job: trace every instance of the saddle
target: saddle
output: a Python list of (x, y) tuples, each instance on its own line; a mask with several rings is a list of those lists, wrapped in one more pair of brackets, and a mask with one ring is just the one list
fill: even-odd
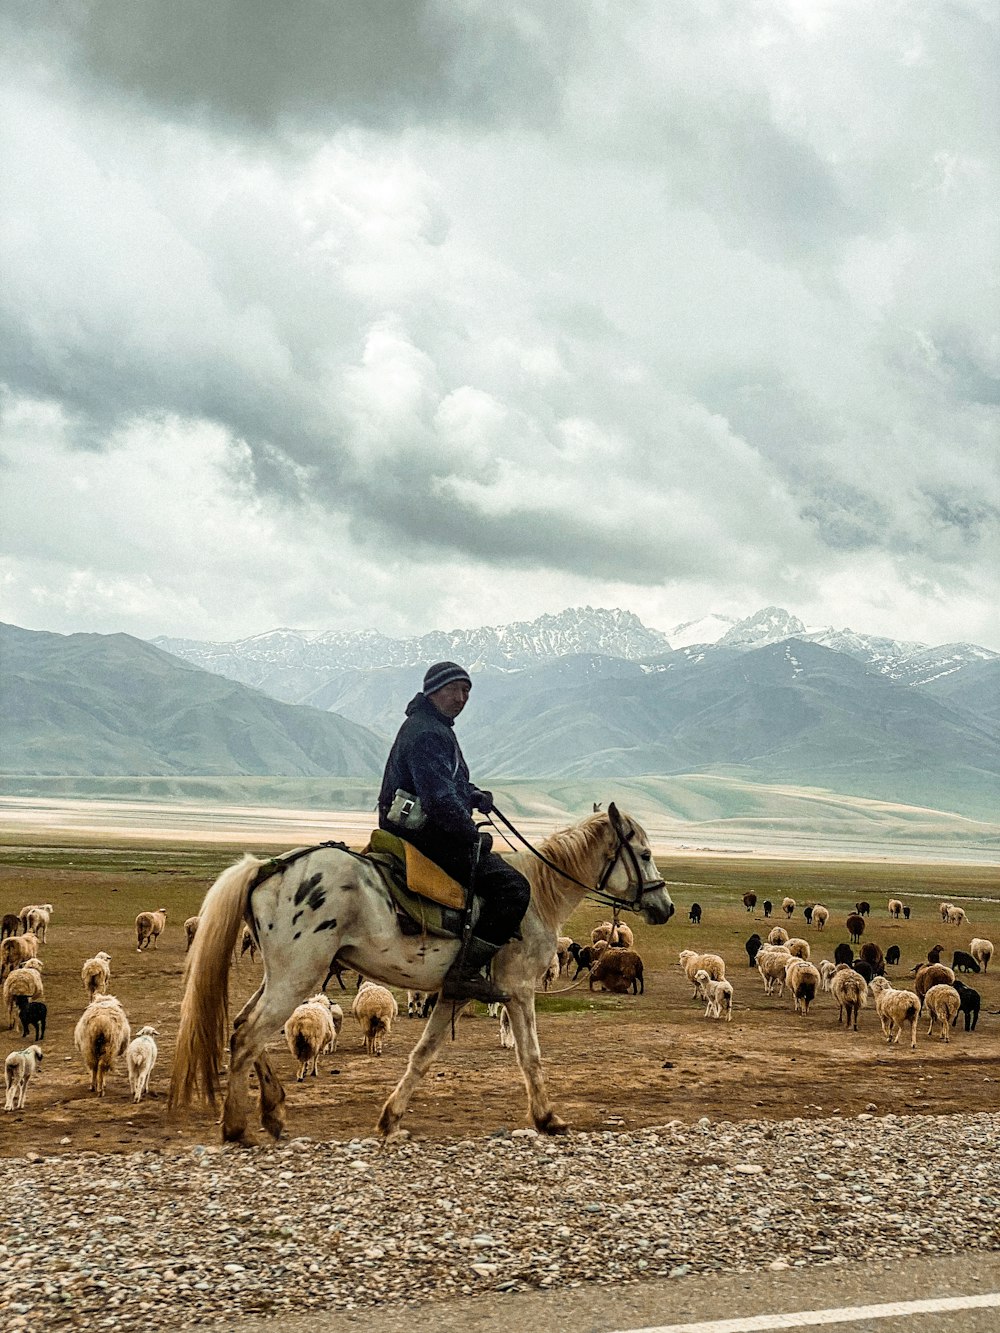
[(451, 938), (461, 938), (469, 891), (410, 843), (382, 829), (375, 829), (361, 854), (379, 869), (395, 903), (403, 934), (428, 934)]

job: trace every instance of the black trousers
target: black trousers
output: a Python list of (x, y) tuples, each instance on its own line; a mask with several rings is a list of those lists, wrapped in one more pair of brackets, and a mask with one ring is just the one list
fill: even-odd
[(480, 857), (474, 885), (474, 893), (483, 903), (474, 934), (483, 940), (498, 945), (506, 942), (516, 931), (530, 903), (530, 885), (525, 877), (494, 851)]

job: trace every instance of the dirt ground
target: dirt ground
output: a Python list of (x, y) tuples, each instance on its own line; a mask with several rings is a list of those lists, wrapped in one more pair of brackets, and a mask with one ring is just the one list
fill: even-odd
[[(698, 886), (706, 920), (699, 933), (681, 913), (665, 928), (638, 928), (637, 945), (647, 959), (645, 995), (618, 997), (580, 987), (539, 999), (539, 1033), (554, 1107), (578, 1130), (628, 1129), (709, 1115), (713, 1120), (780, 1119), (801, 1116), (995, 1111), (1000, 1105), (1000, 1017), (1000, 971), (969, 979), (983, 994), (983, 1012), (975, 1034), (954, 1028), (950, 1044), (929, 1040), (922, 1024), (917, 1049), (885, 1045), (872, 1008), (864, 1010), (858, 1034), (838, 1028), (836, 1004), (824, 994), (806, 1019), (793, 1014), (789, 1000), (765, 997), (757, 972), (748, 970), (742, 939), (764, 922), (743, 913), (739, 884), (730, 889)], [(165, 1149), (215, 1141), (218, 1134), (211, 1111), (175, 1119), (166, 1112), (166, 1094), (181, 992), (185, 916), (194, 911), (207, 884), (195, 875), (149, 868), (135, 852), (113, 871), (87, 863), (37, 864), (7, 848), (0, 870), (0, 909), (9, 911), (36, 900), (55, 904), (50, 942), (42, 947), (49, 1021), (42, 1072), (30, 1086), (24, 1111), (0, 1115), (0, 1156)], [(456, 1038), (415, 1095), (404, 1123), (416, 1137), (453, 1138), (515, 1129), (526, 1125), (526, 1097), (513, 1053), (499, 1047), (497, 1023), (481, 1009), (459, 1021)], [(280, 1036), (270, 1047), (288, 1093), (287, 1133), (341, 1140), (371, 1134), (380, 1106), (401, 1074), (422, 1024), (400, 1015), (382, 1058), (365, 1056), (350, 1011), (351, 991), (339, 995), (333, 982), (329, 993), (342, 1002), (346, 1016), (339, 1050), (321, 1059), (319, 1077), (296, 1084), (294, 1062)], [(101, 947), (112, 954), (113, 990), (126, 1006), (134, 1030), (152, 1021), (161, 1033), (150, 1098), (133, 1105), (123, 1066), (111, 1077), (105, 1099), (95, 1099), (71, 1034), (86, 1001), (79, 973), (82, 961)], [(732, 1023), (707, 1021), (676, 966), (677, 950), (693, 946), (721, 950), (737, 993)], [(903, 965), (889, 973), (896, 985), (907, 985), (904, 967), (922, 955), (938, 928), (929, 900), (902, 926), (873, 921), (871, 938), (903, 946)], [(170, 902), (169, 926), (156, 950), (137, 954), (131, 922), (136, 911)], [(261, 965), (245, 959), (233, 969), (233, 1013), (260, 982)], [(586, 938), (601, 909), (583, 908), (569, 924), (576, 939)], [(810, 936), (814, 959), (830, 955), (844, 932)], [(1, 1055), (27, 1043), (0, 1018)], [(996, 939), (1000, 902), (978, 909), (995, 920), (972, 931)], [(969, 940), (948, 935), (946, 946), (967, 948)], [(842, 897), (852, 904), (855, 884), (847, 882)], [(835, 910), (834, 888), (823, 895)]]

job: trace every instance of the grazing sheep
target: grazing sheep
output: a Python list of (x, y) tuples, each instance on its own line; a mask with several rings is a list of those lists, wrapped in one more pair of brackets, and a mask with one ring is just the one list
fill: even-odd
[(824, 992), (831, 992), (831, 987), (832, 979), (837, 969), (837, 965), (825, 959), (819, 962), (818, 966), (821, 979), (821, 987)]
[(752, 914), (757, 904), (757, 895), (752, 892), (748, 892), (743, 895), (742, 902), (747, 912)]
[(6, 1090), (5, 1111), (21, 1110), (24, 1105), (27, 1086), (31, 1078), (37, 1071), (43, 1059), (43, 1052), (40, 1046), (36, 1044), (19, 1051), (11, 1052), (5, 1059), (5, 1084)]
[(939, 910), (942, 922), (947, 923), (949, 913), (954, 905), (949, 902), (941, 902), (939, 905)]
[(891, 918), (897, 920), (902, 915), (903, 907), (902, 901), (895, 898), (888, 899), (888, 912)]
[(689, 913), (689, 920), (696, 925), (700, 925), (702, 916), (702, 907), (696, 902), (691, 905)]
[(340, 1026), (334, 1019), (334, 1008), (339, 1009), (342, 1023), (342, 1012), (339, 1005), (335, 1006), (322, 991), (296, 1007), (285, 1025), (284, 1032), (289, 1051), (298, 1061), (297, 1081), (303, 1081), (307, 1074), (317, 1077), (318, 1071), (318, 1056), (326, 1051), (336, 1049)]
[(940, 957), (944, 949), (944, 946), (937, 944), (928, 951), (927, 958), (929, 963), (935, 964), (940, 962)]
[(18, 1011), (22, 1037), (28, 1038), (29, 1028), (33, 1027), (35, 1031), (35, 1038), (38, 1042), (44, 1039), (47, 1022), (47, 1005), (39, 999), (32, 999), (22, 994), (17, 994), (13, 998)]
[(757, 956), (757, 969), (764, 983), (764, 993), (771, 996), (776, 985), (779, 998), (783, 995), (786, 966), (793, 958), (785, 949), (774, 946), (762, 947)]
[(830, 912), (824, 905), (815, 905), (812, 910), (812, 924), (816, 930), (823, 931), (828, 923)]
[(854, 959), (854, 954), (850, 944), (843, 942), (836, 947), (834, 955), (834, 960), (836, 964), (845, 963), (849, 965), (853, 963)]
[(189, 951), (194, 940), (200, 920), (200, 915), (194, 915), (187, 918), (184, 923), (184, 928), (186, 936), (186, 947), (185, 952)]
[(378, 1056), (382, 1055), (384, 1042), (391, 1033), (392, 1021), (398, 1014), (398, 1006), (394, 996), (387, 988), (367, 980), (361, 984), (352, 1004), (352, 1012), (362, 1030), (363, 1043), (366, 1053)]
[(15, 999), (20, 996), (30, 999), (44, 999), (44, 987), (40, 973), (42, 965), (41, 959), (33, 958), (26, 961), (23, 966), (12, 971), (4, 981), (2, 991), (2, 1002), (8, 1017), (8, 1029), (14, 1026)]
[(952, 970), (956, 971), (960, 971), (977, 973), (981, 971), (978, 961), (970, 954), (961, 950), (955, 950), (953, 954)]
[(947, 916), (947, 924), (954, 926), (962, 926), (967, 920), (967, 915), (964, 909), (960, 907), (952, 906), (949, 910)]
[(863, 917), (859, 914), (850, 914), (845, 923), (851, 937), (852, 944), (858, 944), (865, 928), (865, 922)]
[(12, 971), (21, 966), (29, 959), (37, 957), (38, 951), (38, 939), (32, 932), (20, 935), (6, 938), (0, 943), (0, 982), (4, 981)]
[(111, 974), (111, 957), (107, 952), (102, 950), (93, 957), (86, 960), (81, 969), (81, 977), (89, 1000), (93, 999), (96, 994), (107, 992)]
[(748, 957), (748, 966), (752, 969), (756, 964), (757, 953), (762, 946), (762, 941), (759, 933), (754, 933), (749, 937), (745, 943), (745, 947)]
[(77, 1023), (74, 1033), (74, 1043), (91, 1073), (91, 1091), (104, 1097), (106, 1076), (114, 1070), (116, 1060), (125, 1053), (131, 1037), (130, 1026), (125, 1011), (115, 996), (103, 994), (95, 996)]
[(558, 953), (554, 952), (547, 967), (540, 978), (540, 982), (543, 992), (547, 992), (551, 986), (555, 984), (559, 977), (560, 971), (559, 958)]
[(767, 943), (774, 945), (785, 945), (789, 938), (788, 932), (780, 926), (776, 926), (768, 933)]
[(858, 1031), (858, 1018), (860, 1010), (867, 1002), (868, 986), (866, 982), (850, 965), (840, 963), (835, 970), (831, 980), (830, 991), (839, 1006), (838, 1026), (845, 1017), (847, 1030)]
[(694, 987), (694, 997), (700, 993), (694, 979), (697, 972), (704, 969), (712, 980), (723, 980), (725, 976), (725, 962), (719, 955), (707, 953), (701, 954), (693, 950), (683, 950), (679, 955), (679, 966)]
[(591, 932), (591, 941), (593, 945), (603, 941), (614, 947), (632, 948), (634, 944), (634, 936), (630, 927), (622, 922), (603, 921)]
[(733, 988), (731, 983), (725, 979), (718, 981), (706, 979), (704, 986), (703, 993), (707, 1003), (705, 1013), (705, 1017), (720, 1019), (725, 1015), (726, 1021), (731, 1021), (732, 1017), (733, 997)]
[(593, 945), (584, 946), (574, 943), (570, 946), (570, 952), (576, 964), (576, 969), (573, 979), (577, 979), (582, 971), (589, 971), (596, 960), (609, 946), (606, 941), (600, 941)]
[(762, 905), (763, 914), (766, 919), (770, 917), (773, 910), (773, 904), (771, 900), (765, 899)]
[[(960, 999), (960, 1011), (964, 1016), (965, 1031), (973, 1031), (976, 1027), (981, 1006), (981, 997), (979, 992), (967, 986), (956, 978), (954, 985)], [(957, 1023), (957, 1014), (952, 1024)]]
[(993, 957), (994, 949), (993, 943), (989, 939), (976, 937), (971, 940), (969, 952), (980, 965), (985, 974), (988, 970), (988, 966)]
[(955, 978), (954, 971), (945, 965), (939, 964), (925, 964), (917, 969), (914, 980), (914, 990), (922, 1000), (932, 986), (939, 984), (946, 984), (953, 985)]
[(150, 1077), (157, 1059), (158, 1051), (155, 1039), (159, 1034), (155, 1027), (146, 1024), (128, 1045), (126, 1051), (126, 1063), (133, 1101), (137, 1103), (147, 1094)]
[(244, 924), (241, 937), (240, 950), (240, 961), (249, 951), (251, 963), (255, 962), (258, 946), (257, 941), (249, 925)]
[(900, 958), (900, 949), (898, 945), (891, 945), (885, 953), (885, 963), (890, 966), (894, 966), (898, 965)]
[(929, 989), (924, 997), (924, 1014), (929, 1018), (928, 1037), (932, 1036), (935, 1023), (941, 1024), (941, 1040), (950, 1043), (950, 1027), (960, 1011), (961, 1003), (958, 992), (952, 984), (937, 984)]
[(595, 982), (602, 985), (605, 990), (614, 993), (625, 994), (630, 988), (633, 994), (644, 994), (643, 964), (641, 957), (634, 949), (624, 948), (609, 948), (603, 952), (590, 969), (589, 989), (593, 990)]
[(811, 954), (811, 948), (807, 941), (797, 937), (793, 937), (786, 941), (784, 946), (792, 956), (801, 959), (805, 961), (809, 961)]
[(870, 915), (871, 907), (869, 902), (865, 900), (855, 903), (855, 911), (858, 915), (865, 916)]
[(916, 1048), (918, 1018), (921, 1010), (921, 999), (915, 992), (894, 989), (886, 977), (874, 978), (871, 985), (876, 1011), (884, 1035), (887, 1039), (887, 1044), (898, 1044), (904, 1024), (909, 1023), (911, 1030), (911, 1050)]
[(820, 987), (821, 980), (819, 970), (809, 961), (793, 956), (787, 964), (785, 972), (785, 983), (792, 993), (794, 1011), (808, 1016), (809, 1006), (813, 1002)]
[(165, 928), (167, 913), (165, 906), (154, 911), (140, 912), (135, 919), (135, 925), (137, 941), (137, 952), (141, 952), (144, 947), (148, 949), (151, 944), (156, 949), (159, 936)]
[(813, 918), (813, 905), (806, 905), (803, 909), (803, 917), (806, 925), (811, 927)]
[(794, 912), (796, 904), (794, 899), (790, 897), (785, 897), (782, 902), (782, 909), (786, 915), (786, 919), (789, 919)]
[(5, 913), (0, 921), (0, 941), (10, 936), (16, 935), (19, 930), (19, 919), (16, 913)]
[(871, 967), (874, 975), (883, 975), (885, 968), (885, 959), (880, 946), (873, 942), (868, 942), (861, 946), (859, 957)]

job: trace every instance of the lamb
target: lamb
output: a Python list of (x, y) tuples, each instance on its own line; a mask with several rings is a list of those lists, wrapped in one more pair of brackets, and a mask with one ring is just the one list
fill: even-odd
[(335, 1051), (343, 1018), (343, 1011), (339, 1005), (334, 1005), (324, 993), (320, 992), (295, 1008), (285, 1025), (285, 1036), (289, 1051), (298, 1061), (297, 1081), (302, 1082), (308, 1073), (315, 1077), (318, 1073), (318, 1056), (327, 1051)]
[(99, 993), (107, 993), (111, 972), (110, 966), (111, 958), (107, 952), (102, 950), (93, 957), (86, 960), (81, 970), (81, 978), (90, 1001)]
[(167, 913), (165, 906), (154, 911), (140, 912), (135, 919), (135, 923), (137, 942), (137, 952), (141, 952), (144, 947), (149, 948), (150, 944), (156, 949), (159, 936), (165, 928)]
[(748, 966), (751, 968), (755, 967), (757, 955), (759, 950), (762, 946), (762, 941), (760, 935), (756, 932), (749, 937), (745, 943), (745, 947), (748, 957)]
[(782, 902), (782, 909), (785, 913), (787, 919), (789, 919), (794, 912), (796, 904), (794, 899), (790, 897), (785, 897)]
[(981, 970), (978, 961), (971, 954), (961, 950), (955, 950), (953, 954), (952, 970), (957, 971), (961, 971), (977, 973)]
[(864, 900), (855, 904), (855, 911), (858, 915), (865, 916), (870, 915), (871, 908), (869, 902)]
[(14, 1026), (15, 999), (19, 996), (40, 1000), (44, 998), (44, 988), (40, 973), (42, 965), (41, 960), (33, 958), (26, 961), (25, 965), (11, 972), (3, 983), (2, 994), (2, 1002), (7, 1011), (8, 1029)]
[(832, 978), (830, 989), (839, 1006), (838, 1025), (846, 1017), (846, 1026), (848, 1030), (858, 1031), (858, 1018), (860, 1010), (867, 1002), (868, 986), (864, 979), (847, 964), (841, 964), (836, 969)]
[[(956, 978), (954, 985), (960, 999), (960, 1012), (964, 1015), (965, 1031), (971, 1031), (975, 1030), (981, 1006), (981, 997), (978, 991), (967, 986)], [(957, 1023), (957, 1014), (952, 1024)]]
[(29, 1028), (33, 1027), (35, 1031), (35, 1038), (38, 1042), (44, 1039), (47, 1022), (47, 1007), (45, 1003), (36, 999), (32, 999), (22, 994), (18, 994), (13, 997), (18, 1011), (21, 1028), (21, 1035), (27, 1039), (29, 1032)]
[(38, 957), (38, 939), (32, 932), (20, 935), (6, 938), (0, 944), (0, 982), (4, 981), (12, 971), (22, 966), (28, 959)]
[(837, 969), (837, 965), (825, 959), (818, 964), (821, 980), (821, 987), (824, 992), (831, 992), (832, 979)]
[(813, 918), (813, 905), (806, 905), (803, 909), (803, 917), (807, 926), (811, 926)]
[(967, 920), (967, 915), (964, 909), (960, 907), (953, 906), (949, 908), (947, 916), (947, 924), (955, 926), (962, 926)]
[(900, 960), (900, 949), (898, 945), (891, 945), (885, 954), (885, 964), (891, 966), (897, 966)]
[(950, 1043), (950, 1026), (957, 1017), (961, 1007), (960, 997), (955, 987), (949, 984), (937, 984), (929, 989), (924, 997), (924, 1011), (929, 1020), (928, 1037), (932, 1036), (935, 1023), (941, 1024), (941, 1040)]
[(701, 925), (702, 910), (701, 905), (696, 902), (691, 905), (689, 913), (689, 919), (693, 925)]
[(107, 1074), (113, 1072), (116, 1060), (125, 1053), (131, 1037), (130, 1025), (125, 1010), (115, 996), (103, 994), (95, 996), (77, 1023), (74, 1033), (74, 1043), (91, 1073), (91, 1091), (103, 1098)]
[(707, 978), (707, 974), (704, 974), (706, 978), (703, 988), (703, 995), (707, 1002), (705, 1017), (721, 1019), (725, 1013), (726, 1021), (731, 1021), (732, 1017), (733, 997), (733, 986), (728, 980), (715, 981)]
[(683, 950), (679, 955), (679, 965), (689, 980), (695, 987), (694, 992), (695, 997), (699, 994), (698, 988), (694, 981), (695, 975), (698, 971), (704, 969), (712, 980), (723, 980), (725, 976), (725, 961), (717, 954), (700, 954), (693, 950)]
[(871, 967), (874, 975), (883, 975), (885, 968), (885, 959), (880, 946), (873, 942), (868, 942), (861, 946), (859, 957)]
[(823, 931), (828, 923), (830, 912), (824, 905), (817, 905), (813, 907), (812, 916), (812, 925), (819, 931)]
[(600, 941), (595, 944), (582, 947), (575, 943), (570, 946), (570, 952), (576, 964), (576, 969), (573, 980), (578, 978), (581, 972), (585, 970), (589, 971), (599, 955), (609, 947), (606, 941)]
[(619, 922), (604, 921), (594, 928), (591, 934), (592, 945), (603, 941), (614, 947), (621, 947), (632, 948), (634, 944), (634, 936), (630, 927), (623, 923)]
[(187, 918), (184, 923), (184, 928), (186, 936), (186, 947), (185, 952), (189, 951), (194, 940), (200, 920), (200, 915), (194, 915)]
[(624, 994), (630, 989), (633, 994), (644, 994), (643, 963), (641, 957), (633, 948), (609, 948), (600, 955), (591, 968), (589, 982), (589, 989), (593, 989), (595, 982), (601, 984), (605, 990), (613, 993)]
[(888, 899), (888, 912), (891, 918), (897, 920), (902, 915), (903, 907), (902, 901), (895, 898)]
[(366, 979), (361, 985), (352, 1003), (352, 1012), (362, 1029), (363, 1043), (366, 1053), (381, 1057), (385, 1040), (391, 1034), (392, 1021), (398, 1014), (398, 1005), (390, 990)]
[(916, 993), (906, 990), (896, 990), (884, 976), (872, 979), (871, 988), (874, 997), (875, 1007), (883, 1033), (887, 1039), (887, 1044), (898, 1044), (905, 1023), (909, 1023), (911, 1028), (911, 1049), (916, 1049), (917, 1024), (921, 1008), (921, 999)]
[(47, 937), (47, 930), (53, 910), (53, 905), (49, 903), (26, 906), (21, 911), (20, 918), (24, 932), (32, 932), (37, 936), (39, 943), (45, 942)]
[(17, 914), (13, 913), (5, 913), (0, 920), (0, 941), (10, 936), (16, 935), (19, 931), (20, 922)]
[(764, 983), (764, 991), (766, 995), (771, 995), (776, 984), (779, 999), (782, 995), (785, 982), (785, 970), (792, 957), (786, 950), (774, 946), (762, 948), (757, 954), (757, 969)]
[(788, 932), (784, 928), (777, 926), (770, 931), (768, 936), (767, 943), (774, 945), (785, 945), (789, 938)]
[(850, 914), (845, 923), (851, 937), (851, 943), (858, 944), (865, 928), (865, 922), (863, 917), (859, 914)]
[(801, 959), (805, 961), (809, 961), (811, 954), (811, 948), (807, 941), (798, 937), (794, 937), (787, 940), (784, 946), (792, 956)]
[(766, 919), (770, 917), (773, 910), (773, 904), (771, 900), (765, 899), (762, 905), (763, 914)]
[(126, 1051), (126, 1062), (133, 1101), (139, 1103), (148, 1092), (149, 1080), (157, 1059), (158, 1051), (155, 1039), (159, 1034), (155, 1027), (146, 1024), (128, 1045)]
[(989, 939), (976, 937), (971, 940), (969, 952), (980, 965), (984, 973), (988, 971), (988, 966), (993, 957), (994, 949), (993, 943)]
[(793, 997), (793, 1005), (795, 1012), (799, 1012), (804, 1016), (808, 1015), (809, 1007), (816, 996), (821, 980), (818, 969), (809, 961), (793, 956), (787, 964), (785, 974), (785, 983), (789, 988)]
[(36, 1044), (23, 1050), (11, 1052), (5, 1059), (5, 1085), (6, 1089), (5, 1112), (23, 1109), (28, 1082), (37, 1071), (43, 1059), (42, 1047)]
[(748, 892), (743, 895), (742, 902), (747, 912), (752, 914), (757, 904), (757, 895), (752, 892)]
[(903, 909), (903, 916), (905, 920), (909, 921), (911, 914), (911, 908), (907, 905), (904, 904)]
[(939, 984), (946, 984), (953, 985), (955, 978), (954, 970), (940, 963), (938, 964), (925, 964), (917, 969), (914, 980), (914, 990), (922, 1000), (932, 986)]

